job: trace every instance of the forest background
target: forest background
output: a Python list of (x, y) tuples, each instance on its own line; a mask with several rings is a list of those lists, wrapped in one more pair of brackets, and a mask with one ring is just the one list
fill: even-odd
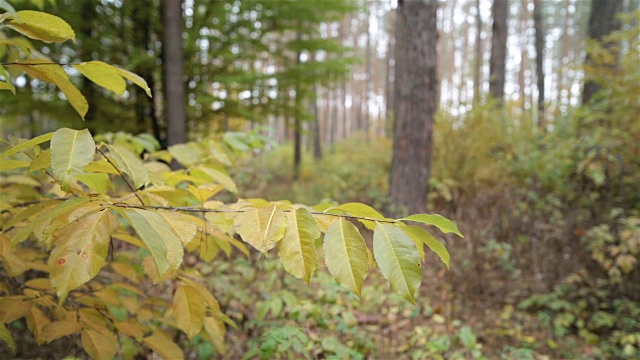
[[(428, 94), (439, 110), (422, 118), (434, 128), (428, 194), (423, 197), (429, 211), (455, 220), (465, 237), (438, 236), (451, 252), (451, 269), (447, 270), (434, 254), (426, 254), (425, 283), (414, 306), (391, 292), (378, 274), (370, 275), (360, 300), (319, 271), (310, 287), (287, 277), (277, 259), (229, 255), (207, 262), (191, 259), (235, 326), (227, 331), (225, 351), (200, 337), (173, 336), (188, 358), (233, 357), (386, 358), (631, 358), (640, 356), (640, 124), (639, 5), (638, 0), (451, 0), (426, 2), (419, 14), (435, 20), (436, 51), (427, 51), (436, 63), (435, 91)], [(413, 2), (365, 1), (121, 1), (15, 1), (16, 10), (39, 9), (61, 17), (76, 30), (76, 43), (46, 44), (33, 41), (33, 49), (62, 64), (98, 60), (130, 70), (145, 79), (155, 97), (149, 98), (143, 88), (129, 87), (122, 96), (111, 94), (72, 70), (68, 71), (90, 105), (84, 123), (54, 86), (19, 73), (12, 76), (17, 92), (0, 91), (0, 137), (30, 138), (64, 127), (89, 130), (106, 142), (128, 141), (130, 134), (151, 133), (161, 148), (218, 134), (243, 154), (229, 171), (242, 197), (310, 204), (359, 202), (392, 212), (400, 211), (389, 189), (398, 94), (402, 92), (399, 71), (417, 66), (397, 54), (396, 31), (406, 20), (401, 10)], [(70, 336), (34, 349), (25, 326), (14, 320), (9, 325), (20, 356), (83, 355), (78, 337)], [(8, 168), (3, 170), (3, 195), (22, 184)], [(146, 351), (124, 341), (116, 356), (127, 358)], [(4, 65), (16, 54), (0, 53)], [(5, 257), (3, 278), (10, 273)], [(416, 173), (424, 163), (413, 161)]]

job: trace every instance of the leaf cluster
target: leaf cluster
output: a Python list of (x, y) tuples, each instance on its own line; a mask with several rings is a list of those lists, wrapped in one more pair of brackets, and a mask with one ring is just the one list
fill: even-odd
[[(219, 352), (224, 352), (224, 329), (229, 320), (221, 311), (215, 297), (197, 281), (198, 276), (184, 270), (185, 253), (208, 263), (223, 253), (229, 258), (235, 252), (249, 254), (247, 244), (266, 255), (275, 248), (286, 272), (308, 283), (318, 264), (318, 252), (322, 250), (329, 271), (338, 283), (358, 295), (370, 269), (377, 265), (397, 293), (412, 303), (422, 278), (422, 264), (425, 244), (448, 265), (449, 255), (446, 249), (425, 230), (409, 223), (433, 225), (442, 231), (461, 235), (454, 223), (438, 215), (419, 214), (400, 219), (388, 219), (367, 205), (356, 203), (310, 207), (281, 201), (271, 202), (260, 199), (241, 199), (225, 203), (219, 199), (236, 197), (237, 187), (226, 171), (239, 147), (249, 146), (237, 135), (172, 146), (168, 150), (147, 152), (141, 160), (141, 150), (152, 150), (155, 143), (146, 136), (103, 135), (102, 139), (115, 141), (97, 143), (88, 131), (64, 128), (28, 141), (13, 138), (2, 153), (3, 191), (14, 195), (3, 199), (2, 263), (9, 278), (19, 278), (39, 272), (42, 285), (36, 289), (8, 289), (2, 300), (29, 304), (29, 308), (2, 319), (6, 324), (29, 315), (30, 308), (36, 309), (43, 323), (54, 323), (59, 332), (44, 336), (40, 327), (30, 329), (41, 344), (78, 332), (82, 335), (84, 348), (93, 358), (113, 354), (115, 348), (105, 345), (121, 333), (159, 353), (172, 358), (179, 350), (163, 329), (166, 325), (182, 331), (191, 339), (200, 334), (210, 339)], [(161, 284), (174, 283), (172, 299), (162, 300), (147, 297), (137, 286), (146, 281)], [(72, 313), (92, 310), (92, 323), (76, 318), (57, 316), (59, 312)], [(369, 249), (354, 220), (373, 231), (373, 249)], [(184, 169), (171, 171), (166, 164), (176, 160)], [(147, 314), (122, 324), (128, 314)], [(41, 260), (34, 262), (25, 257), (35, 251)], [(89, 342), (101, 343), (93, 349)], [(109, 281), (114, 275), (122, 281)], [(40, 146), (49, 141), (48, 150)]]

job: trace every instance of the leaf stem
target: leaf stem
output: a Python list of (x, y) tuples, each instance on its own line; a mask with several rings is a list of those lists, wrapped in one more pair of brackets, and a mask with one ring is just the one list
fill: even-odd
[(120, 176), (125, 182), (130, 189), (143, 206), (145, 206), (144, 202), (140, 196), (139, 195), (137, 191), (130, 182), (126, 179), (124, 175), (116, 165), (105, 155), (103, 151), (96, 147), (96, 151), (100, 153), (105, 159), (108, 163), (112, 165), (113, 168), (117, 171)]

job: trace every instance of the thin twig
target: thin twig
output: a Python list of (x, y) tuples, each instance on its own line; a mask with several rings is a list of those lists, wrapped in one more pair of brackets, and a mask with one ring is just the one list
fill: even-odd
[[(168, 206), (146, 205), (137, 205), (120, 202), (112, 203), (109, 205), (124, 208), (151, 209), (157, 210), (178, 211), (186, 212), (207, 213), (244, 213), (246, 210), (229, 210), (209, 209), (201, 207), (176, 207)], [(315, 215), (322, 215), (361, 220), (389, 223), (396, 223), (398, 220), (390, 219), (377, 219), (368, 217), (353, 215), (339, 214), (311, 211), (310, 214)], [(283, 212), (290, 212), (293, 210), (283, 210)]]
[(137, 192), (137, 191), (130, 182), (126, 179), (124, 175), (116, 165), (97, 147), (96, 146), (96, 151), (98, 151), (112, 166), (118, 173), (122, 178), (133, 193), (143, 206), (144, 204), (145, 206), (144, 202)]

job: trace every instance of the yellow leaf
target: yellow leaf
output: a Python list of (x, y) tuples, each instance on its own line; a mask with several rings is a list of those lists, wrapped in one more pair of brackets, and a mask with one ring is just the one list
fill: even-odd
[(91, 61), (89, 62), (85, 62), (78, 64), (74, 64), (73, 67), (90, 80), (98, 85), (119, 95), (123, 95), (126, 89), (126, 83), (115, 67), (100, 61)]
[(31, 59), (9, 64), (7, 66), (15, 67), (38, 79), (55, 84), (65, 95), (70, 103), (83, 120), (88, 110), (88, 104), (85, 98), (70, 80), (62, 67), (56, 64), (51, 64), (49, 60), (35, 59)]
[(19, 144), (6, 151), (0, 155), (0, 159), (4, 158), (30, 148), (41, 143), (48, 141), (52, 138), (54, 133), (50, 132), (51, 133), (44, 134)]
[(360, 296), (362, 285), (367, 275), (369, 261), (367, 253), (367, 247), (365, 242), (357, 228), (350, 222), (341, 217), (339, 220), (331, 224), (325, 234), (324, 245), (325, 260), (329, 271), (337, 281), (341, 285), (357, 295)]
[(125, 147), (113, 144), (115, 145), (107, 145), (110, 153), (119, 169), (125, 174), (127, 174), (133, 181), (133, 185), (135, 189), (140, 188), (148, 179), (148, 172), (139, 158)]
[(247, 208), (235, 218), (234, 225), (237, 232), (243, 240), (251, 245), (259, 251), (265, 253), (274, 247), (277, 242), (281, 240), (285, 232), (286, 219), (283, 211), (279, 209), (275, 205), (269, 207), (251, 208)]
[(132, 321), (128, 321), (124, 322), (114, 322), (115, 327), (118, 331), (127, 335), (133, 338), (137, 341), (141, 341), (144, 336), (144, 331), (138, 322)]
[(50, 342), (59, 338), (70, 335), (76, 333), (82, 329), (82, 324), (76, 321), (64, 320), (59, 321), (55, 321), (47, 324), (43, 326), (42, 335), (43, 339), (47, 342)]
[(52, 283), (56, 289), (60, 304), (64, 301), (69, 291), (77, 288), (95, 277), (102, 267), (105, 261), (109, 246), (110, 236), (119, 225), (118, 218), (109, 211), (102, 211), (85, 216), (77, 221), (70, 224), (62, 230), (64, 234), (57, 243), (49, 258), (48, 264)]
[(51, 149), (47, 149), (42, 151), (33, 159), (33, 160), (30, 165), (29, 169), (29, 173), (31, 173), (38, 170), (45, 169), (51, 166)]
[(132, 265), (128, 263), (119, 262), (115, 263), (116, 262), (109, 264), (117, 273), (126, 278), (130, 281), (137, 284), (139, 281), (136, 269)]
[(82, 308), (78, 310), (78, 314), (80, 322), (82, 322), (85, 327), (88, 327), (96, 330), (101, 329), (107, 326), (107, 320), (104, 315), (94, 308)]
[(138, 86), (144, 90), (149, 97), (153, 97), (152, 96), (151, 90), (146, 82), (143, 78), (136, 74), (120, 68), (114, 67), (115, 71), (125, 78), (131, 81)]
[(51, 142), (51, 165), (53, 173), (62, 181), (62, 186), (63, 190), (68, 191), (70, 181), (73, 176), (82, 173), (82, 169), (92, 160), (95, 150), (95, 143), (91, 135), (87, 129), (81, 131), (65, 128), (60, 128), (55, 132)]
[(92, 162), (85, 166), (83, 170), (84, 172), (95, 173), (100, 173), (113, 174), (117, 175), (118, 173), (117, 169), (111, 164), (107, 161), (102, 159), (97, 161)]
[(174, 314), (178, 327), (186, 333), (191, 340), (202, 330), (205, 313), (205, 304), (200, 292), (196, 289), (190, 286), (179, 286), (176, 291), (173, 298)]
[(166, 359), (176, 360), (179, 359), (184, 359), (184, 355), (182, 351), (178, 345), (174, 342), (165, 334), (159, 331), (158, 331), (149, 336), (144, 338), (143, 343), (150, 348), (159, 355)]
[(200, 204), (204, 204), (209, 198), (213, 196), (224, 188), (224, 186), (217, 184), (205, 184), (197, 187), (190, 185), (188, 187), (188, 191), (194, 195), (198, 200)]
[(28, 280), (24, 285), (31, 288), (41, 290), (51, 290), (52, 288), (51, 284), (50, 279), (46, 278), (33, 278), (35, 279)]
[(13, 296), (7, 297), (0, 298), (0, 322), (5, 323), (9, 323), (23, 317), (28, 313), (32, 306), (32, 302), (24, 300), (24, 296)]
[(98, 331), (85, 329), (81, 334), (81, 339), (83, 347), (90, 356), (95, 359), (111, 359), (115, 356), (116, 348), (115, 336), (111, 338), (108, 336)]
[(37, 343), (40, 345), (44, 344), (46, 341), (43, 337), (43, 333), (42, 333), (44, 326), (50, 323), (51, 321), (37, 306), (33, 306), (30, 310), (26, 315), (27, 325), (30, 331), (33, 333)]
[(213, 315), (217, 317), (221, 317), (222, 315), (219, 303), (215, 297), (209, 292), (209, 290), (199, 283), (193, 280), (183, 276), (179, 278), (187, 285), (192, 287), (197, 290), (203, 298), (206, 305), (208, 305), (210, 310)]
[(317, 265), (317, 255), (314, 242), (319, 238), (321, 234), (311, 214), (305, 208), (301, 208), (287, 213), (287, 223), (284, 237), (278, 244), (278, 254), (285, 270), (292, 275), (303, 280), (309, 285), (311, 276)]
[(5, 326), (4, 323), (0, 323), (0, 340), (2, 340), (8, 345), (12, 352), (13, 353), (15, 354), (15, 344), (11, 335), (11, 334)]
[(197, 228), (195, 224), (193, 219), (198, 219), (193, 216), (176, 212), (158, 211), (158, 214), (164, 218), (167, 224), (171, 229), (178, 237), (183, 245), (188, 244), (195, 236), (197, 232)]
[(207, 334), (211, 342), (219, 353), (223, 355), (226, 354), (226, 348), (224, 343), (224, 339), (226, 331), (224, 324), (220, 320), (213, 317), (206, 317), (204, 320), (204, 327)]
[(17, 17), (5, 26), (11, 28), (31, 38), (50, 43), (53, 42), (63, 42), (70, 39), (75, 41), (75, 33), (69, 24), (59, 17), (43, 12), (26, 10), (17, 12)]
[(161, 278), (178, 269), (182, 261), (184, 254), (183, 247), (180, 238), (176, 235), (163, 217), (155, 211), (136, 209), (129, 209), (113, 208), (117, 211), (131, 224), (140, 238), (148, 248)]
[[(26, 161), (23, 161), (11, 159), (2, 159), (4, 160), (0, 160), (0, 171), (6, 171), (21, 168), (25, 168), (30, 166), (30, 163)], [(2, 83), (0, 81), (0, 87)]]
[(2, 253), (0, 256), (0, 260), (2, 263), (9, 276), (14, 277), (18, 276), (29, 270), (29, 266), (19, 257), (12, 253)]

